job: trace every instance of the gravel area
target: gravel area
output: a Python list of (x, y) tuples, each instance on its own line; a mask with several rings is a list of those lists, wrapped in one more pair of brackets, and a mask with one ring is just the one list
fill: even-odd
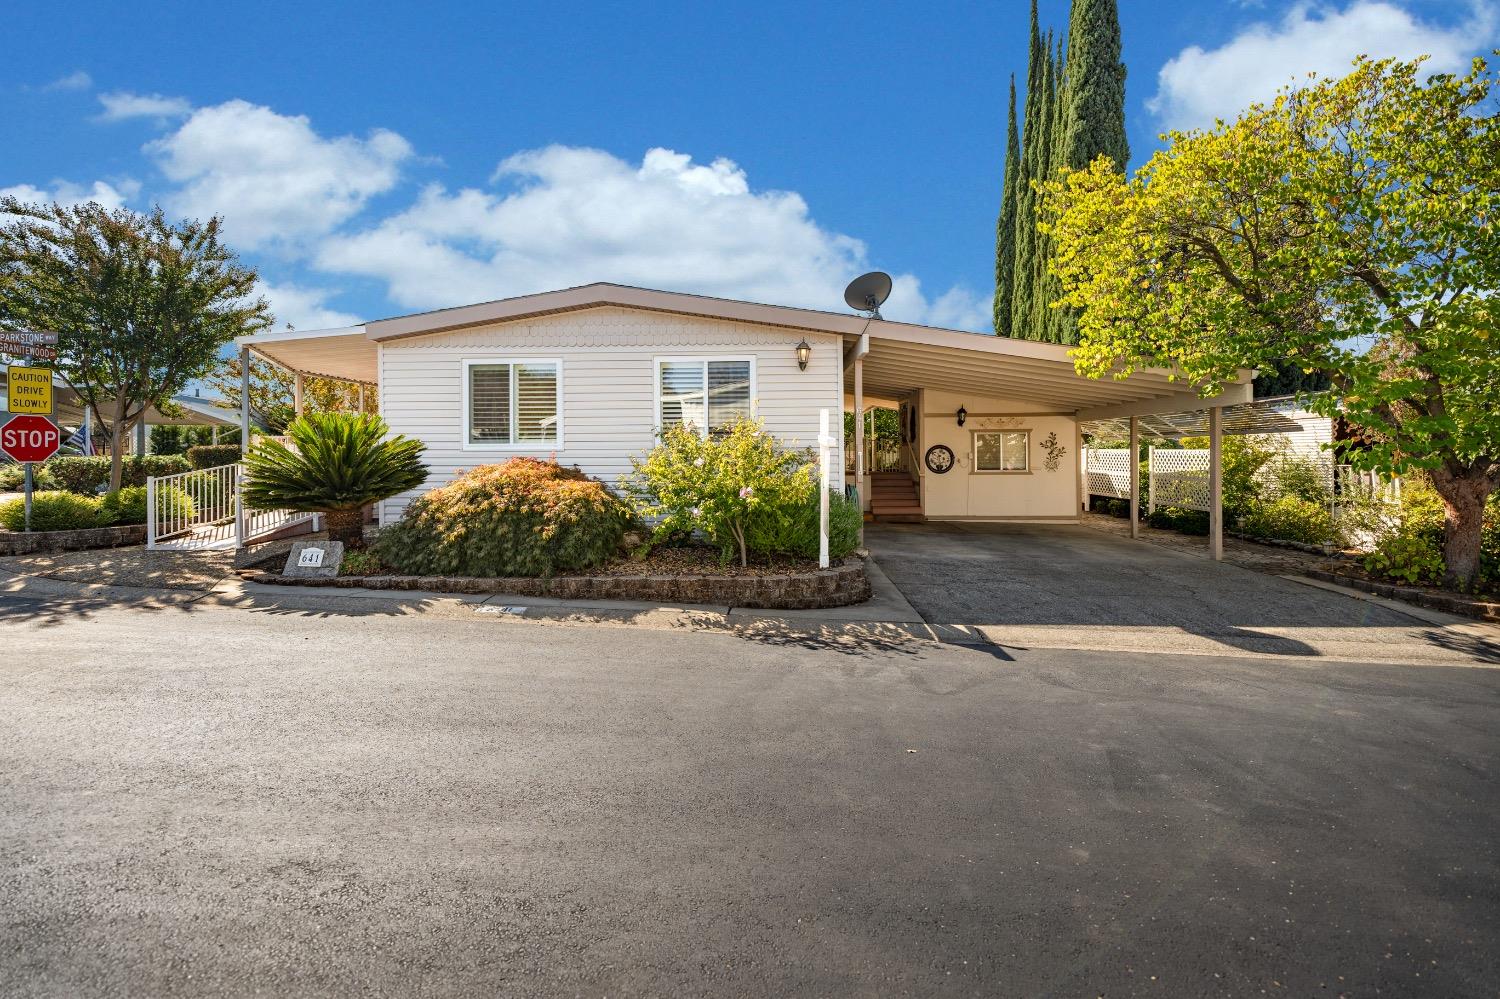
[(26, 575), (40, 576), (76, 583), (196, 590), (209, 590), (231, 573), (233, 553), (228, 551), (152, 552), (140, 546), (122, 548), (17, 556), (0, 559), (0, 568)]

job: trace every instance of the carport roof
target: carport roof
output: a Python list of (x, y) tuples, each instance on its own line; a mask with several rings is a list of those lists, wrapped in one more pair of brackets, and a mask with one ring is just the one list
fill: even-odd
[[(1249, 400), (1252, 371), (1241, 371), (1239, 379), (1215, 400), (1204, 400), (1165, 369), (1142, 370), (1123, 380), (1083, 378), (1076, 374), (1066, 346), (868, 318), (864, 316), (772, 305), (603, 283), (385, 319), (343, 329), (270, 333), (243, 338), (238, 342), (291, 371), (363, 382), (377, 381), (378, 343), (599, 307), (618, 307), (741, 322), (837, 335), (856, 345), (867, 335), (870, 350), (864, 359), (864, 389), (870, 397), (897, 399), (923, 388), (1004, 398), (1043, 405), (1091, 419), (1197, 409)], [(846, 362), (845, 391), (852, 390), (852, 374)]]

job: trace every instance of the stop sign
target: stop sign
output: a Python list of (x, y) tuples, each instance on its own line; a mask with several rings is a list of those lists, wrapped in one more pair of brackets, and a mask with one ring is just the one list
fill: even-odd
[(35, 415), (16, 415), (0, 427), (0, 451), (17, 462), (41, 462), (51, 457), (60, 447), (61, 435), (57, 426), (48, 418)]

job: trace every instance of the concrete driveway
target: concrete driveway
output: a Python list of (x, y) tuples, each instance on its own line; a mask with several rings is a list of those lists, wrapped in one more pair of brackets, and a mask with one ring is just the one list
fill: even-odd
[(1003, 645), (1213, 653), (1235, 650), (1254, 653), (1339, 656), (1401, 662), (1447, 660), (1456, 655), (1500, 662), (1500, 629), (1385, 600), (1360, 599), (1341, 591), (1221, 563), (1148, 543), (1118, 537), (1083, 526), (933, 523), (869, 525), (865, 540), (877, 564), (930, 626), (974, 631)]

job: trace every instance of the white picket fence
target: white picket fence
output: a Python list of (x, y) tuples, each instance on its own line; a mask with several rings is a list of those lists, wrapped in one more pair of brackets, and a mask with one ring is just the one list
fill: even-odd
[(239, 463), (147, 479), (147, 549), (152, 550), (221, 550), (238, 548), (257, 538), (286, 528), (316, 520), (316, 515), (288, 510), (252, 510), (244, 505), (242, 496), (243, 468)]

